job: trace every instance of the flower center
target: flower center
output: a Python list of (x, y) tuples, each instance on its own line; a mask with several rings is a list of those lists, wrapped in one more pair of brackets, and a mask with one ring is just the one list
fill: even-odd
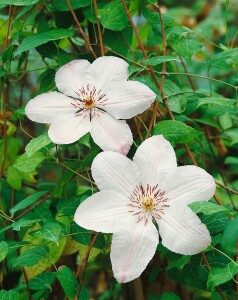
[(145, 197), (143, 200), (142, 198), (141, 204), (144, 209), (148, 211), (151, 211), (154, 207), (153, 199), (150, 197), (149, 196)]
[(83, 102), (86, 108), (86, 109), (90, 109), (94, 107), (95, 106), (95, 102), (93, 98), (89, 96), (87, 96), (84, 100), (83, 98)]
[(73, 107), (78, 109), (76, 113), (74, 114), (77, 116), (81, 115), (81, 112), (85, 113), (85, 110), (89, 110), (94, 108), (101, 107), (105, 106), (108, 99), (104, 93), (100, 90), (102, 89), (96, 89), (95, 85), (93, 87), (88, 84), (85, 86), (83, 86), (75, 92), (76, 98), (72, 98), (74, 102), (70, 102)]
[(165, 207), (169, 207), (168, 202), (168, 198), (166, 198), (165, 192), (158, 188), (158, 184), (154, 186), (150, 186), (148, 183), (145, 188), (141, 183), (138, 187), (137, 185), (129, 198), (130, 202), (128, 205), (130, 209), (129, 211), (132, 215), (137, 217), (137, 222), (144, 221), (146, 226), (150, 217), (154, 221), (161, 218), (164, 213)]

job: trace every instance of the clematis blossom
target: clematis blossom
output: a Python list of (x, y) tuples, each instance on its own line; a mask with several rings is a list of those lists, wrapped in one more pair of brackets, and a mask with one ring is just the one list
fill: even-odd
[(36, 122), (43, 123), (51, 123), (48, 134), (51, 140), (57, 144), (69, 144), (74, 142), (90, 131), (93, 141), (100, 146), (103, 150), (117, 151), (125, 155), (127, 154), (133, 142), (132, 134), (130, 129), (125, 120), (119, 119), (128, 119), (147, 110), (155, 99), (156, 95), (145, 85), (139, 82), (127, 80), (128, 76), (128, 64), (120, 58), (107, 56), (98, 58), (91, 64), (86, 60), (75, 60), (63, 66), (57, 71), (55, 79), (59, 92), (51, 92), (40, 95), (29, 101), (25, 108), (25, 112), (29, 119)]
[(77, 224), (87, 229), (107, 233), (113, 233), (111, 249), (111, 259), (114, 276), (120, 283), (128, 282), (140, 276), (155, 253), (160, 234), (163, 245), (174, 252), (186, 255), (196, 254), (207, 248), (211, 241), (210, 235), (208, 230), (198, 217), (187, 205), (193, 202), (210, 200), (215, 191), (215, 182), (212, 176), (202, 169), (194, 166), (185, 166), (177, 167), (175, 153), (170, 143), (162, 135), (149, 138), (139, 146), (132, 161), (119, 153), (109, 151), (101, 153), (94, 159), (92, 166), (92, 175), (100, 190), (86, 200), (77, 208), (74, 218)]

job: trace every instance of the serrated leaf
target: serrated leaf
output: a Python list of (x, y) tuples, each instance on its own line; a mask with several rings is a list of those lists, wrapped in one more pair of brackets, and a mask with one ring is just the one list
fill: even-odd
[(209, 272), (207, 284), (208, 288), (214, 291), (215, 287), (222, 284), (227, 282), (233, 279), (233, 278), (238, 272), (238, 264), (234, 262), (230, 262), (223, 268), (212, 268), (210, 272)]
[(30, 157), (39, 150), (53, 142), (49, 138), (48, 134), (44, 134), (32, 139), (26, 146), (25, 150), (27, 154), (28, 157)]
[[(24, 268), (28, 279), (29, 280), (35, 277), (40, 274), (48, 268), (52, 266), (55, 262), (57, 262), (61, 255), (65, 246), (65, 245), (67, 238), (61, 238), (57, 244), (52, 242), (48, 242), (47, 244), (48, 248), (48, 252), (47, 257), (40, 259), (40, 261), (36, 264), (32, 266), (26, 267)], [(32, 245), (33, 244), (37, 246), (45, 243), (45, 240), (35, 237), (34, 240), (30, 234), (30, 233), (40, 228), (40, 224), (36, 224), (35, 226), (29, 229), (26, 233), (23, 238), (23, 241), (28, 242)], [(21, 252), (22, 253), (23, 253), (29, 249), (29, 246), (25, 247), (22, 247)]]
[(181, 61), (177, 58), (170, 56), (156, 56), (158, 57), (153, 57), (146, 59), (143, 63), (143, 64), (148, 65), (155, 66), (163, 63), (164, 62), (175, 61), (179, 61), (179, 62)]
[(20, 255), (15, 262), (13, 266), (14, 267), (19, 266), (23, 267), (28, 266), (32, 266), (38, 263), (41, 258), (46, 257), (48, 251), (47, 247), (44, 247), (38, 246), (27, 250)]
[(168, 120), (166, 121), (162, 121), (156, 124), (153, 131), (153, 135), (156, 135), (163, 134), (164, 138), (166, 139), (174, 145), (179, 144), (188, 143), (192, 141), (196, 138), (200, 136), (201, 133), (197, 131), (191, 127), (179, 121)]
[(11, 5), (19, 6), (28, 5), (32, 5), (39, 2), (39, 0), (0, 0), (0, 4)]
[(13, 223), (12, 222), (12, 226), (11, 224), (13, 230), (18, 231), (20, 231), (21, 228), (23, 228), (31, 226), (33, 224), (41, 221), (41, 219), (37, 219), (31, 220), (23, 218), (21, 218), (21, 219)]
[(34, 193), (36, 194), (31, 195), (18, 203), (18, 204), (13, 207), (8, 211), (13, 215), (18, 211), (24, 209), (35, 202), (37, 200), (42, 196), (46, 194), (47, 192), (45, 191), (41, 191), (43, 192)]
[(38, 152), (36, 152), (29, 158), (27, 154), (27, 153), (22, 154), (20, 157), (19, 156), (13, 166), (20, 171), (25, 172), (31, 172), (35, 171), (38, 165), (46, 159), (46, 158), (42, 153)]
[(191, 62), (191, 57), (196, 53), (201, 50), (202, 46), (202, 44), (198, 42), (195, 38), (192, 37), (193, 31), (185, 27), (181, 26), (170, 26), (166, 31), (167, 41), (171, 48), (175, 50), (175, 51), (189, 62)]
[(238, 48), (234, 49), (225, 50), (222, 52), (212, 56), (207, 62), (210, 67), (212, 66), (216, 68), (224, 69), (231, 68), (229, 67), (233, 64), (237, 64), (238, 62)]
[(222, 106), (234, 108), (234, 105), (238, 103), (238, 101), (233, 99), (224, 98), (220, 97), (206, 97), (208, 98), (203, 98), (198, 100), (197, 108), (201, 106), (202, 105), (210, 104)]
[(202, 213), (205, 215), (210, 215), (215, 213), (224, 212), (226, 215), (231, 216), (231, 214), (229, 210), (225, 207), (221, 205), (218, 205), (214, 203), (205, 201), (197, 201), (199, 202), (194, 202), (188, 205), (195, 213)]
[(64, 266), (63, 267), (59, 269), (59, 270), (56, 274), (56, 276), (58, 279), (65, 293), (69, 298), (73, 298), (77, 295), (78, 287), (78, 283), (75, 277), (72, 272), (68, 267)]
[(8, 253), (8, 245), (5, 241), (1, 241), (0, 244), (0, 262), (4, 260)]
[(103, 27), (112, 30), (116, 31), (120, 31), (126, 28), (128, 24), (128, 21), (127, 16), (120, 0), (115, 0), (115, 1), (105, 4), (103, 8), (98, 10), (99, 14), (99, 20)]
[(34, 238), (35, 237), (50, 241), (57, 243), (60, 237), (62, 230), (62, 228), (58, 223), (54, 222), (55, 223), (50, 222), (45, 222), (42, 226), (42, 228), (36, 231), (31, 232), (31, 234)]
[(51, 30), (41, 33), (33, 34), (25, 38), (20, 45), (16, 51), (14, 57), (18, 55), (23, 52), (33, 49), (39, 46), (47, 43), (47, 42), (56, 40), (70, 37), (74, 34), (74, 30), (68, 29), (51, 29)]
[(206, 215), (201, 215), (200, 218), (203, 224), (204, 223), (207, 227), (208, 229), (211, 234), (215, 234), (219, 233), (223, 231), (228, 221), (228, 220), (227, 216), (223, 213), (216, 213), (218, 214), (213, 214), (208, 216)]
[(18, 292), (17, 291), (12, 289), (13, 290), (7, 290), (9, 291), (2, 289), (4, 290), (0, 290), (0, 299), (3, 300), (20, 300), (20, 296)]
[(55, 279), (55, 274), (51, 272), (45, 272), (37, 276), (29, 281), (29, 288), (32, 290), (42, 290), (49, 289), (51, 292), (51, 286)]

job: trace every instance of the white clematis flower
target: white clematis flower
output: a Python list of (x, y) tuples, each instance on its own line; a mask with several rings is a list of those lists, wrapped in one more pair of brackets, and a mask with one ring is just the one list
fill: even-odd
[[(138, 278), (154, 255), (159, 239), (160, 233), (163, 245), (174, 252), (186, 255), (196, 254), (205, 249), (211, 243), (211, 237), (206, 227), (187, 205), (195, 201), (209, 200), (215, 192), (215, 182), (212, 176), (202, 169), (194, 166), (187, 166), (177, 167), (175, 153), (169, 142), (161, 136), (152, 137), (143, 142), (136, 152), (133, 161), (122, 155), (114, 152), (103, 152), (94, 159), (92, 166), (92, 174), (95, 181), (101, 191), (91, 196), (80, 205), (76, 211), (74, 218), (77, 224), (87, 229), (107, 233), (113, 233), (111, 253), (112, 268), (116, 279), (120, 282), (127, 282)], [(157, 222), (159, 229), (159, 235), (155, 224)]]
[(74, 142), (90, 131), (93, 141), (100, 146), (103, 150), (117, 151), (125, 155), (127, 154), (133, 142), (131, 130), (125, 121), (120, 119), (128, 119), (147, 110), (155, 99), (156, 95), (145, 85), (139, 82), (133, 81), (127, 81), (128, 75), (128, 64), (120, 58), (107, 56), (98, 58), (91, 64), (86, 60), (75, 60), (63, 66), (57, 71), (55, 81), (59, 92), (51, 92), (40, 95), (29, 101), (25, 108), (25, 112), (29, 119), (41, 123), (51, 123), (48, 134), (52, 141), (57, 144), (69, 144)]

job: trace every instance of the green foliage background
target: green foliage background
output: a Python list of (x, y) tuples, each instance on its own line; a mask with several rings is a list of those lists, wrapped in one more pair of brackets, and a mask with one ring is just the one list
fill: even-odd
[[(0, 300), (47, 299), (133, 299), (166, 300), (189, 299), (237, 299), (238, 287), (237, 239), (238, 235), (237, 199), (238, 181), (238, 108), (237, 104), (238, 32), (238, 10), (237, 1), (213, 0), (178, 1), (172, 0), (159, 1), (159, 10), (155, 0), (138, 0), (126, 2), (148, 57), (145, 58), (120, 0), (97, 0), (97, 11), (92, 0), (70, 0), (74, 18), (65, 0), (0, 0), (0, 67), (1, 89), (0, 124), (0, 262)], [(31, 122), (24, 115), (24, 105), (34, 96), (56, 89), (54, 78), (57, 69), (73, 59), (85, 58), (92, 62), (94, 58), (81, 32), (83, 31), (97, 57), (101, 55), (99, 38), (101, 33), (105, 54), (123, 57), (129, 64), (130, 79), (145, 83), (157, 94), (158, 110), (151, 109), (130, 121), (135, 143), (128, 156), (132, 156), (141, 141), (141, 137), (145, 138), (154, 112), (156, 116), (151, 135), (163, 134), (175, 147), (179, 165), (196, 163), (213, 175), (218, 184), (216, 197), (205, 203), (194, 203), (191, 207), (207, 226), (212, 236), (212, 244), (205, 253), (190, 257), (172, 253), (159, 244), (157, 253), (140, 278), (129, 284), (121, 285), (116, 282), (112, 274), (109, 256), (111, 235), (100, 234), (91, 248), (95, 234), (77, 226), (73, 221), (74, 212), (80, 203), (96, 190), (91, 183), (90, 166), (95, 155), (101, 151), (88, 134), (74, 144), (57, 147), (49, 140), (46, 126)], [(163, 93), (158, 89), (150, 72), (152, 66)], [(162, 11), (163, 26), (158, 12)], [(82, 29), (75, 23), (76, 18)], [(101, 28), (98, 32), (97, 20)]]

